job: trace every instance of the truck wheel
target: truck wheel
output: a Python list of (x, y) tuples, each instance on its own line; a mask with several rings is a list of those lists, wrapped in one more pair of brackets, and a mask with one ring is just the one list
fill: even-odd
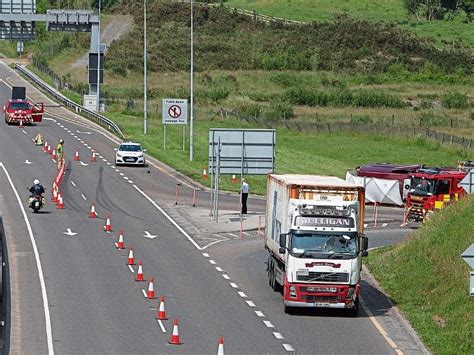
[(347, 310), (348, 314), (348, 316), (353, 317), (357, 317), (359, 313), (359, 299), (358, 297), (355, 303), (354, 308), (350, 309)]
[(269, 259), (268, 268), (268, 281), (271, 288), (274, 289), (275, 278), (274, 275), (274, 269), (273, 260), (271, 259)]

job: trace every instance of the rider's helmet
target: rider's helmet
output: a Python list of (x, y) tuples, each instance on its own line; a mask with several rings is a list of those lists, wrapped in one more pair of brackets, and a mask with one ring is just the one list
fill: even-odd
[(40, 184), (40, 181), (37, 179), (34, 180), (34, 185), (36, 185)]
[(62, 140), (61, 138), (59, 141), (60, 144), (63, 144), (64, 142), (63, 138)]

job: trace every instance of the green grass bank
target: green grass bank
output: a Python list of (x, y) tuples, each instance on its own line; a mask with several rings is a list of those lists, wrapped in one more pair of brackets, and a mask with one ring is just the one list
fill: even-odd
[(459, 256), (470, 244), (474, 243), (474, 195), (461, 200), (456, 204), (439, 212), (421, 229), (395, 247), (386, 247), (369, 253), (366, 263), (388, 294), (404, 314), (432, 352), (436, 354), (474, 354), (474, 299), (468, 295), (469, 283), (469, 267)]

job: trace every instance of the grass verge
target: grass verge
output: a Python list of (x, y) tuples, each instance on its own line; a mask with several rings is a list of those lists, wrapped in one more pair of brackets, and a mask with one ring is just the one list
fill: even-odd
[(367, 260), (367, 265), (389, 295), (408, 319), (428, 347), (436, 354), (474, 354), (474, 300), (468, 294), (469, 279), (468, 266), (459, 256), (474, 240), (474, 195), (461, 200), (456, 204), (436, 214), (425, 226), (404, 242), (395, 247), (387, 247), (371, 252)]

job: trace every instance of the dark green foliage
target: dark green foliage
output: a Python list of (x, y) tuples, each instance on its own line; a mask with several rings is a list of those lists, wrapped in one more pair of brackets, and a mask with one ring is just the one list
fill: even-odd
[(454, 91), (444, 94), (442, 97), (442, 103), (443, 107), (450, 109), (465, 109), (469, 107), (469, 101), (467, 95), (459, 92), (458, 91)]
[[(275, 22), (268, 24), (256, 21), (251, 17), (238, 14), (221, 7), (209, 7), (205, 5), (195, 5), (195, 67), (197, 72), (217, 69), (230, 70), (262, 69), (267, 70), (330, 70), (354, 72), (359, 71), (368, 75), (387, 71), (392, 66), (396, 64), (408, 72), (421, 71), (428, 63), (433, 63), (442, 74), (451, 73), (461, 70), (467, 75), (472, 73), (474, 66), (473, 54), (462, 49), (440, 50), (436, 48), (427, 40), (421, 39), (410, 33), (399, 29), (396, 25), (357, 20), (346, 16), (337, 16), (333, 22), (298, 25)], [(157, 1), (149, 2), (149, 14), (148, 23), (150, 64), (148, 68), (152, 71), (171, 71), (190, 70), (189, 54), (190, 50), (189, 35), (189, 4)], [(134, 13), (137, 28), (111, 45), (108, 52), (108, 59), (110, 67), (124, 68), (129, 71), (142, 71), (142, 33), (143, 15), (141, 2), (134, 0), (122, 1), (123, 7)], [(293, 78), (275, 77), (282, 85)]]

